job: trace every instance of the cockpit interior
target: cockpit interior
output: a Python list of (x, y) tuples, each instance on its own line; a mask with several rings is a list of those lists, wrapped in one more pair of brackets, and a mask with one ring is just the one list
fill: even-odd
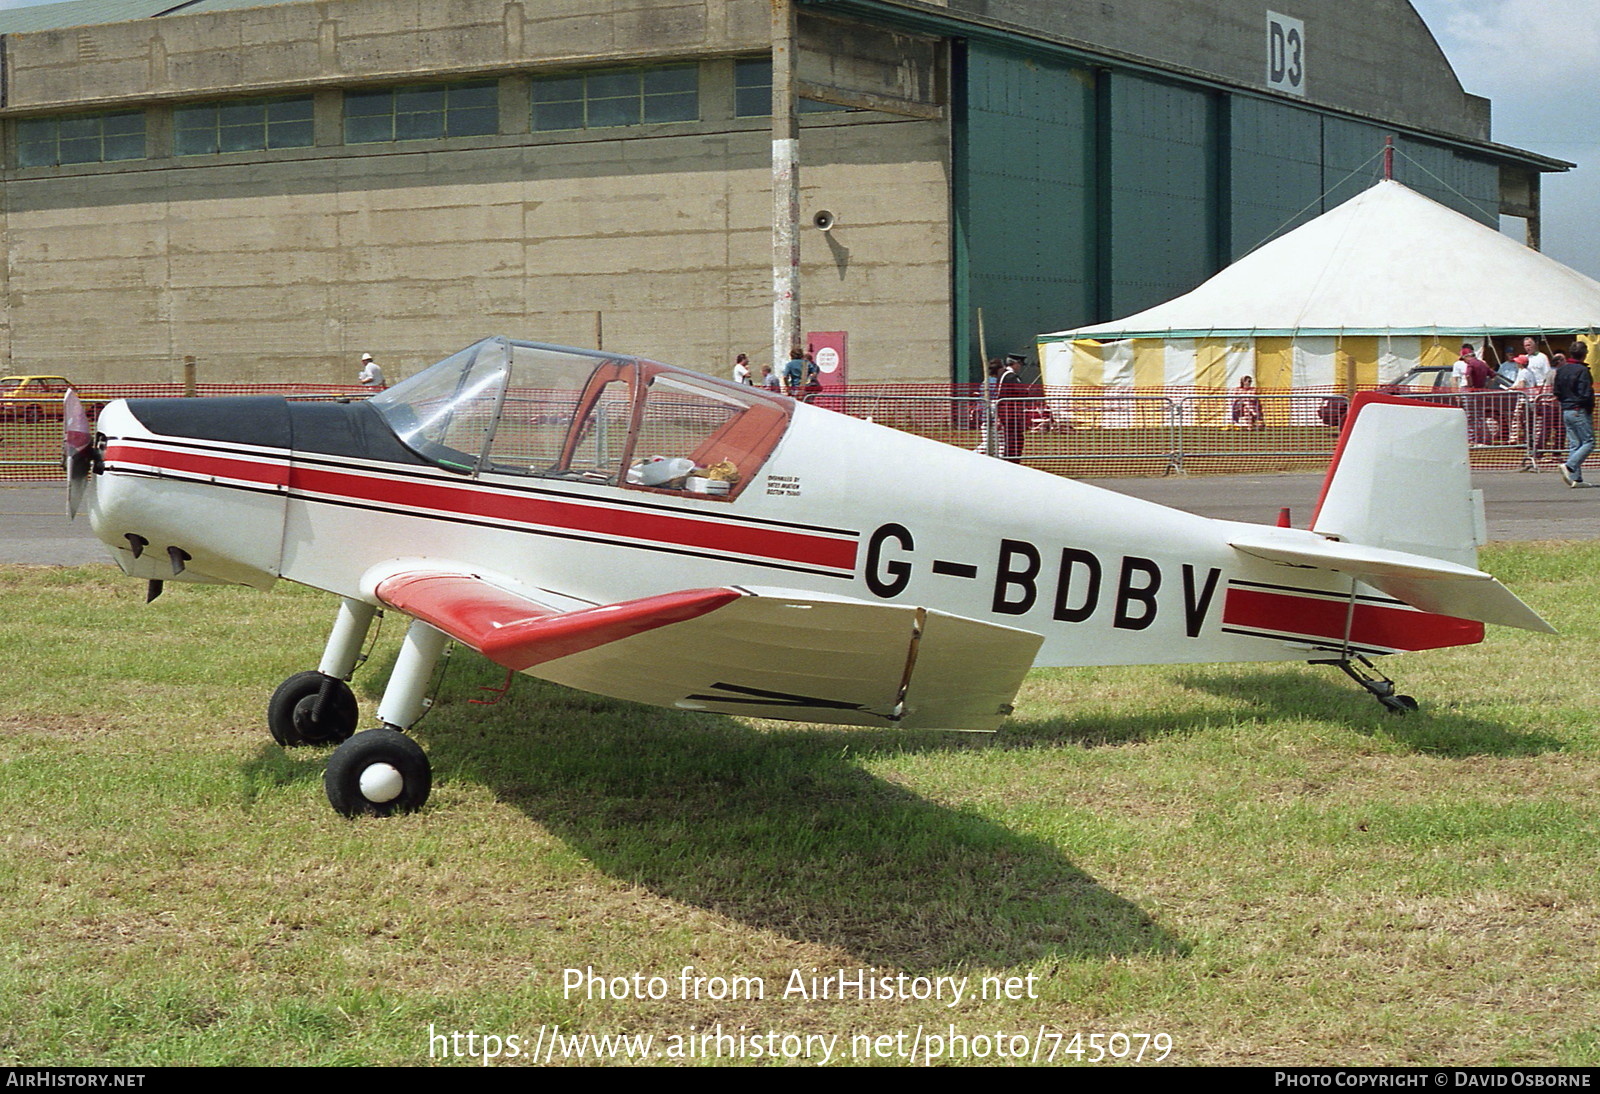
[(644, 359), (492, 337), (470, 346), (372, 398), (369, 403), (409, 449), (438, 466), (465, 475), (516, 475), (618, 486), (623, 488), (733, 500), (754, 478), (788, 428), (794, 404), (784, 397)]

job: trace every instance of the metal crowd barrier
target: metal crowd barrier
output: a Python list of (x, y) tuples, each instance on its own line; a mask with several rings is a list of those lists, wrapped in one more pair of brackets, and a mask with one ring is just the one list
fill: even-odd
[[(1073, 476), (1139, 474), (1313, 471), (1327, 466), (1348, 411), (1348, 398), (1333, 392), (1214, 392), (1077, 394), (1065, 389), (1038, 389), (1026, 396), (987, 401), (977, 394), (952, 394), (944, 393), (897, 394), (880, 390), (817, 395), (811, 401), (816, 405), (966, 449), (1004, 458), (1008, 445), (1021, 447), (1021, 463), (1054, 473)], [(1549, 393), (1495, 390), (1482, 392), (1406, 392), (1403, 397), (1462, 408), (1467, 414), (1471, 465), (1476, 469), (1540, 469), (1566, 457), (1565, 429), (1559, 405)], [(0, 406), (0, 482), (60, 479), (60, 414), (33, 422)], [(366, 397), (370, 390), (264, 385), (208, 385), (203, 394), (276, 393), (292, 399), (343, 400)], [(178, 384), (117, 388), (118, 397), (179, 396)], [(111, 397), (85, 401), (93, 413)]]
[(1021, 462), (1062, 475), (1168, 474), (1182, 468), (1180, 427), (1174, 399), (1159, 395), (1080, 395), (1049, 392), (1031, 397), (995, 400), (993, 413), (997, 426), (989, 432), (1003, 445), (1009, 424), (1012, 443), (1021, 438)]
[(1541, 393), (1534, 397), (1525, 399), (1527, 406), (1526, 416), (1527, 426), (1525, 467), (1537, 471), (1541, 463), (1555, 464), (1565, 461), (1568, 453), (1562, 409), (1553, 395)]
[(1177, 471), (1193, 473), (1213, 473), (1312, 470), (1324, 467), (1331, 458), (1348, 410), (1348, 398), (1338, 394), (1306, 394), (1254, 391), (1247, 395), (1235, 393), (1199, 393), (1177, 400), (1174, 411), (1180, 421)]

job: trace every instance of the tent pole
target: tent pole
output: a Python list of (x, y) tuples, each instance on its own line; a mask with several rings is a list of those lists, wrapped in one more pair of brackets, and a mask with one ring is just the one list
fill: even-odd
[(980, 386), (983, 396), (983, 433), (985, 454), (993, 457), (995, 453), (994, 409), (987, 368), (987, 350), (983, 308), (976, 309), (980, 358), (978, 373)]

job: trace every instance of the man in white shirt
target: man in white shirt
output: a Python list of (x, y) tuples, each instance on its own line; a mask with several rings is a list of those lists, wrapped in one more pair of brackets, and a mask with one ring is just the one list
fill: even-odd
[(1552, 369), (1551, 362), (1545, 354), (1539, 352), (1535, 339), (1531, 337), (1525, 337), (1523, 341), (1524, 353), (1527, 357), (1527, 368), (1532, 375), (1535, 384), (1542, 387), (1548, 383)]
[(359, 382), (365, 387), (382, 390), (385, 386), (383, 372), (370, 353), (363, 353), (361, 357), (362, 367), (358, 375)]

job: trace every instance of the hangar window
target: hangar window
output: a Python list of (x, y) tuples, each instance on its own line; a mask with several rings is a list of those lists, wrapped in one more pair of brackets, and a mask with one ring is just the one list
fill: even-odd
[(313, 99), (309, 96), (292, 98), (244, 100), (177, 107), (174, 112), (174, 140), (176, 155), (190, 155), (310, 147), (313, 143)]
[(532, 130), (538, 132), (613, 127), (655, 123), (699, 120), (699, 69), (695, 64), (665, 67), (598, 72), (534, 80), (532, 98)]
[[(766, 59), (753, 59), (735, 62), (735, 117), (770, 117), (772, 102), (772, 63)], [(802, 97), (798, 103), (798, 113), (839, 112), (849, 108)]]
[(346, 93), (344, 97), (344, 123), (346, 143), (365, 143), (489, 135), (498, 133), (498, 86), (494, 81), (462, 84), (414, 86)]
[(145, 157), (145, 115), (141, 112), (122, 113), (18, 120), (15, 130), (19, 168), (140, 159)]

